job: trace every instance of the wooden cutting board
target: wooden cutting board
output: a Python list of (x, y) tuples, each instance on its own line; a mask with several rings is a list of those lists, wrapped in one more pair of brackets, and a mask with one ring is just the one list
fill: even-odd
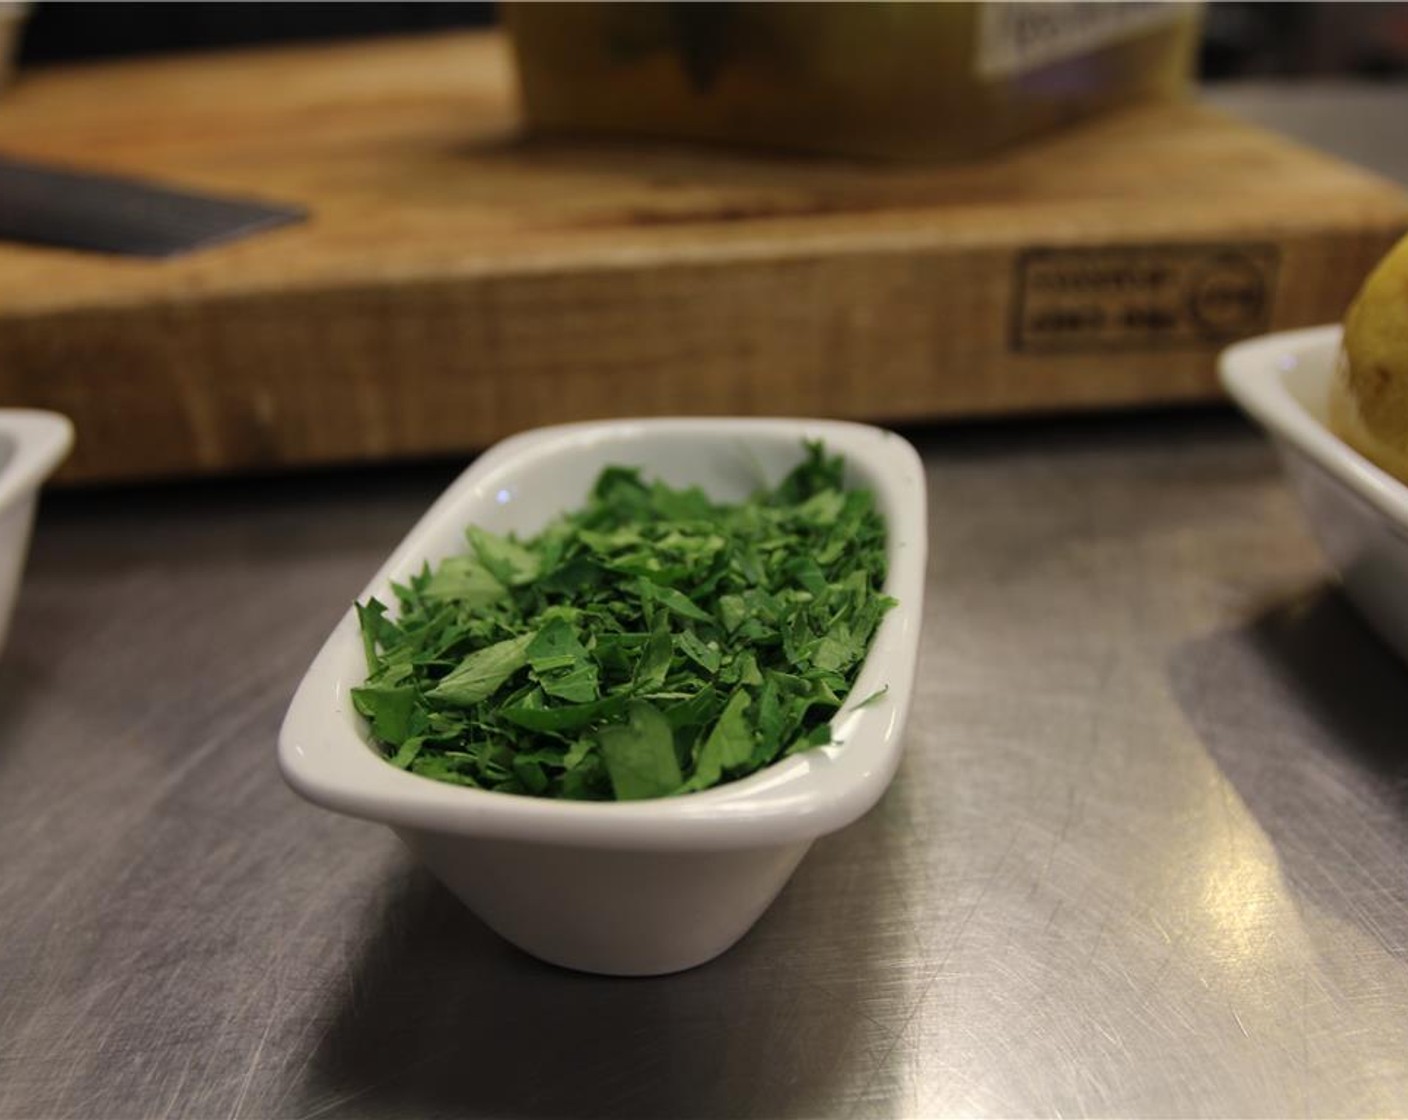
[(170, 262), (112, 259), (52, 249), (0, 246), (0, 403), (59, 409), (74, 418), (79, 436), (68, 479), (136, 479), (465, 452), (532, 425), (621, 414), (776, 413), (856, 417), (883, 421), (1204, 400), (1215, 396), (1214, 355), (1231, 338), (1338, 318), (1366, 271), (1408, 225), (1408, 198), (1393, 185), (1192, 104), (1141, 108), (1060, 134), (974, 167), (871, 166), (671, 147), (525, 141), (518, 136), (511, 68), (500, 36), (456, 34), (409, 40), (99, 65), (28, 73), (0, 102), (0, 151), (309, 205), (310, 223)]

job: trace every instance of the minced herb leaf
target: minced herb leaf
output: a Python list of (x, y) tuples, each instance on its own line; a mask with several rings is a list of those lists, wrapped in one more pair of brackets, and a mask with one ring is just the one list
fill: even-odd
[(607, 725), (596, 734), (616, 797), (621, 801), (664, 796), (678, 791), (683, 780), (675, 751), (674, 734), (668, 719), (652, 704), (642, 700), (633, 700), (628, 704), (626, 723)]
[(538, 637), (538, 631), (530, 632), (502, 641), (468, 654), (457, 667), (425, 694), (430, 702), (462, 708), (471, 708), (495, 694), (514, 674), (528, 663), (527, 650)]
[(423, 776), (471, 787), (544, 797), (630, 800), (697, 791), (742, 777), (787, 755), (831, 742), (830, 724), (852, 684), (883, 615), (894, 602), (881, 593), (885, 575), (885, 529), (870, 491), (844, 489), (842, 460), (809, 443), (804, 459), (778, 486), (737, 504), (717, 504), (697, 488), (675, 489), (619, 465), (603, 470), (585, 507), (561, 516), (531, 540), (500, 536), (478, 527), (467, 529), (467, 550), (394, 586), (397, 611), (374, 599), (356, 605), (369, 670), (366, 682), (351, 693), (389, 763)]

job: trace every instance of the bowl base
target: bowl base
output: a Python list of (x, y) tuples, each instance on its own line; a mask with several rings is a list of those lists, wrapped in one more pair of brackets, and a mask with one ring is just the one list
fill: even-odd
[(612, 976), (652, 976), (678, 972), (701, 965), (723, 953), (747, 933), (784, 886), (810, 846), (810, 841), (760, 848), (703, 852), (652, 852), (570, 849), (399, 829), (396, 833), (441, 881), (496, 933), (531, 955), (552, 964), (579, 971)]

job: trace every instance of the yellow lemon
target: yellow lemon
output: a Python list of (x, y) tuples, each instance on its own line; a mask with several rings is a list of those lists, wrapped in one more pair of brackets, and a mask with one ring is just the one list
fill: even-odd
[(1346, 315), (1343, 350), (1331, 393), (1329, 413), (1331, 429), (1360, 453), (1402, 481), (1408, 484), (1408, 236), (1391, 250), (1368, 277)]

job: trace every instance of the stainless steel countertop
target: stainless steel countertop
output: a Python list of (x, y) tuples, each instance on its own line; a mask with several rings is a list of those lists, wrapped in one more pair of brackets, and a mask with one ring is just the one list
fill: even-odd
[(1408, 80), (1400, 78), (1372, 82), (1325, 78), (1293, 82), (1264, 80), (1231, 82), (1208, 86), (1203, 92), (1206, 101), (1219, 109), (1365, 167), (1391, 180), (1408, 185), (1408, 146), (1403, 143), (1405, 117), (1408, 113)]
[(282, 786), (273, 758), (275, 731), (299, 675), (350, 597), (452, 473), (449, 467), (45, 499), (24, 594), (0, 679), (0, 1117), (537, 1117), (1045, 1115), (1383, 1115), (1408, 1113), (1408, 673), (1348, 609), (1305, 534), (1266, 443), (1229, 414), (1194, 414), (966, 427), (916, 435), (929, 469), (932, 556), (922, 670), (900, 777), (874, 813), (818, 845), (754, 932), (716, 963), (670, 978), (628, 981), (579, 976), (537, 963), (500, 942), (406, 856), (389, 832), (308, 807)]

